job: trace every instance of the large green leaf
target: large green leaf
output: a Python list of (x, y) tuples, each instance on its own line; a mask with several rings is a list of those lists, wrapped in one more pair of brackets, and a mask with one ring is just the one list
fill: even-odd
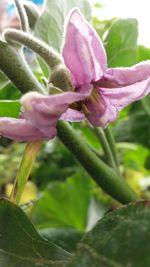
[(10, 82), (8, 80), (6, 81), (1, 84), (0, 85), (0, 100), (15, 100), (19, 98), (20, 98), (21, 94), (21, 92), (17, 89), (15, 85), (14, 85)]
[(80, 230), (85, 230), (87, 222), (88, 212), (92, 190), (90, 190), (91, 184), (91, 180), (85, 176), (84, 172), (79, 172), (79, 173), (67, 179), (66, 182), (50, 182), (45, 191), (41, 193), (41, 197), (33, 210), (32, 218), (34, 222), (38, 228), (55, 227), (71, 227)]
[(91, 9), (88, 1), (86, 0), (57, 0), (47, 0), (40, 18), (38, 20), (35, 27), (35, 35), (43, 40), (47, 43), (52, 46), (58, 50), (60, 50), (60, 49), (62, 42), (62, 38), (64, 30), (64, 21), (66, 16), (71, 8), (75, 7), (79, 7), (82, 12), (84, 13), (88, 20), (89, 18), (90, 20), (91, 10)]
[(48, 240), (56, 244), (62, 248), (70, 252), (73, 252), (75, 249), (78, 242), (79, 244), (79, 242), (83, 236), (84, 232), (82, 232), (72, 228), (68, 228), (66, 227), (64, 228), (46, 228), (39, 231), (40, 235), (41, 235)]
[(17, 101), (13, 100), (15, 101), (7, 100), (0, 100), (0, 117), (16, 117), (16, 119), (19, 115), (20, 111), (20, 106), (21, 108), (20, 102), (16, 100)]
[(44, 239), (38, 234), (33, 226), (22, 210), (18, 207), (12, 203), (6, 200), (2, 199), (0, 202), (0, 266), (5, 267), (11, 266), (20, 267), (33, 267), (37, 266), (44, 267), (64, 266), (64, 264), (68, 258), (69, 254), (65, 251), (51, 242), (49, 242)]
[(142, 202), (140, 203), (131, 204), (125, 207), (119, 209), (105, 216), (96, 226), (96, 227), (85, 236), (78, 245), (77, 251), (70, 261), (67, 267), (110, 267), (150, 267), (150, 222), (150, 202)]
[(112, 25), (108, 33), (106, 40), (106, 48), (108, 59), (108, 63), (110, 67), (123, 66), (130, 66), (136, 63), (137, 61), (137, 43), (138, 31), (138, 27), (136, 19), (121, 19), (116, 21), (112, 24)]
[(129, 142), (138, 143), (143, 145), (147, 147), (150, 147), (150, 121), (149, 117), (145, 111), (140, 101), (138, 102), (133, 104), (131, 109), (129, 113), (127, 118), (124, 119), (115, 127), (114, 132), (116, 139), (119, 142)]

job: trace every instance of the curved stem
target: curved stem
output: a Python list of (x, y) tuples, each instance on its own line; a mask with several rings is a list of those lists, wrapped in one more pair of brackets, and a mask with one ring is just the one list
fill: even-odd
[(26, 46), (35, 52), (43, 58), (50, 68), (51, 69), (50, 78), (49, 82), (53, 84), (54, 86), (59, 87), (64, 91), (68, 91), (73, 90), (73, 88), (70, 77), (70, 74), (67, 68), (63, 62), (63, 60), (60, 54), (55, 51), (54, 49), (38, 39), (32, 36), (31, 34), (23, 32), (18, 30), (10, 29), (6, 29), (3, 33), (3, 35), (7, 42), (11, 42), (9, 43), (16, 42), (22, 44)]
[(100, 142), (102, 146), (106, 159), (107, 163), (108, 161), (109, 166), (117, 170), (115, 161), (114, 160), (113, 155), (107, 140), (104, 132), (102, 128), (93, 127), (92, 129), (95, 134)]
[(117, 154), (116, 146), (115, 144), (115, 140), (110, 128), (108, 126), (105, 130), (104, 128), (104, 131), (106, 135), (107, 140), (111, 149), (113, 156), (114, 159), (117, 167), (119, 168), (119, 162)]
[(77, 134), (69, 124), (63, 121), (59, 121), (57, 125), (58, 132), (58, 136), (63, 143), (74, 155), (85, 169), (87, 171), (100, 187), (111, 196), (122, 203), (123, 204), (129, 203), (129, 202), (138, 200), (138, 196), (136, 194), (129, 186), (113, 169), (109, 167), (102, 161), (90, 150), (84, 140), (80, 137)]
[(6, 29), (5, 31), (4, 29), (3, 35), (6, 41), (9, 42), (15, 41), (16, 42), (24, 45), (25, 46), (26, 46), (41, 56), (45, 61), (52, 70), (56, 65), (59, 65), (63, 63), (63, 60), (59, 53), (58, 53), (52, 48), (45, 43), (38, 39), (32, 36), (31, 34), (23, 32), (19, 30), (13, 29)]
[(2, 70), (7, 77), (12, 81), (19, 90), (23, 93), (30, 91), (38, 91), (41, 93), (46, 93), (44, 89), (40, 84), (33, 74), (31, 70), (27, 64), (24, 58), (7, 44), (7, 43), (0, 39), (0, 70)]
[(29, 28), (28, 17), (27, 17), (25, 9), (22, 3), (21, 4), (21, 0), (14, 0), (18, 13), (20, 19), (21, 27), (23, 31), (28, 32), (29, 30)]

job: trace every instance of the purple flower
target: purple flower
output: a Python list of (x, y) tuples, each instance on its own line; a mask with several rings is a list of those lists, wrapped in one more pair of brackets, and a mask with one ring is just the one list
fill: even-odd
[[(143, 62), (128, 68), (107, 68), (107, 60), (106, 53), (101, 41), (93, 27), (88, 23), (78, 9), (74, 8), (71, 12), (67, 20), (65, 37), (62, 52), (64, 59), (66, 65), (71, 72), (72, 80), (76, 92), (85, 93), (90, 96), (76, 104), (76, 109), (84, 114), (87, 119), (94, 125), (97, 126), (106, 127), (108, 123), (114, 121), (117, 117), (119, 111), (132, 102), (140, 99), (146, 96), (150, 90), (150, 61)], [(71, 115), (68, 111), (65, 118), (71, 120)]]
[(74, 87), (74, 91), (45, 96), (35, 92), (30, 92), (21, 97), (22, 111), (21, 117), (17, 119), (11, 118), (0, 118), (0, 134), (11, 139), (21, 141), (34, 141), (42, 139), (52, 139), (57, 133), (56, 125), (59, 119), (63, 119), (69, 121), (80, 121), (86, 118), (94, 125), (104, 127), (110, 122), (116, 119), (120, 110), (132, 102), (140, 99), (147, 95), (150, 90), (150, 61), (146, 61), (129, 68), (107, 68), (107, 60), (105, 50), (94, 29), (88, 23), (78, 9), (73, 9), (70, 14), (67, 21), (64, 45), (62, 51), (65, 63), (70, 71), (71, 76)]

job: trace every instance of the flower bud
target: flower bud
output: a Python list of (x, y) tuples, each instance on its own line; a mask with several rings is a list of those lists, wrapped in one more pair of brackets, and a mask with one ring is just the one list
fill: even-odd
[(58, 64), (60, 65), (56, 65), (52, 70), (50, 77), (50, 83), (64, 91), (73, 91), (73, 88), (70, 77), (70, 73), (69, 71), (64, 64)]

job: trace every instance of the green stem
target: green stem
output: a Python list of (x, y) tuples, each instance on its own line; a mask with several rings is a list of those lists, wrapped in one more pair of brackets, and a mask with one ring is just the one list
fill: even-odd
[(14, 0), (18, 13), (20, 19), (21, 27), (23, 31), (28, 32), (29, 30), (29, 28), (28, 17), (27, 17), (25, 9), (21, 1), (22, 0)]
[(90, 150), (84, 140), (80, 137), (77, 134), (69, 124), (65, 122), (61, 121), (59, 121), (57, 125), (58, 132), (58, 136), (63, 143), (74, 155), (85, 169), (87, 171), (100, 187), (102, 187), (104, 191), (123, 204), (129, 203), (129, 202), (138, 200), (138, 196), (136, 194), (123, 179), (121, 179), (119, 175), (111, 168), (109, 167), (102, 161)]
[(23, 32), (19, 30), (10, 29), (6, 29), (3, 33), (3, 35), (6, 40), (6, 41), (11, 43), (13, 42), (21, 44), (29, 48), (35, 52), (43, 58), (50, 68), (51, 69), (50, 78), (49, 82), (53, 84), (55, 86), (65, 91), (68, 90), (68, 91), (73, 90), (73, 87), (70, 78), (70, 74), (68, 70), (63, 62), (63, 60), (60, 54), (56, 52), (53, 48), (49, 46), (45, 43), (34, 37), (31, 34)]
[(116, 147), (115, 140), (110, 128), (108, 127), (105, 129), (104, 130), (105, 134), (110, 147), (113, 155), (113, 157), (115, 161), (116, 166), (119, 168), (119, 161), (118, 159)]
[(45, 91), (33, 74), (31, 70), (28, 66), (24, 58), (7, 44), (7, 43), (0, 39), (0, 68), (4, 73), (15, 85), (22, 93), (25, 93), (29, 91), (38, 91), (41, 93), (45, 93)]
[(58, 53), (51, 47), (42, 41), (36, 38), (32, 35), (30, 33), (26, 33), (20, 30), (12, 29), (6, 29), (5, 31), (4, 29), (3, 35), (6, 41), (12, 43), (12, 41), (15, 42), (22, 44), (27, 47), (29, 48), (41, 56), (45, 61), (52, 70), (56, 65), (59, 65), (63, 63), (63, 60), (59, 53)]
[(31, 172), (33, 164), (34, 164), (36, 156), (39, 150), (41, 143), (41, 141), (36, 141), (38, 142), (29, 143), (27, 144), (22, 160), (19, 168), (18, 173), (16, 177), (11, 195), (11, 200), (16, 203), (19, 204), (21, 197), (25, 187), (27, 181)]
[(106, 160), (107, 161), (109, 166), (115, 169), (116, 169), (116, 165), (114, 160), (113, 155), (108, 143), (104, 132), (102, 128), (93, 127), (92, 129), (95, 134), (97, 137), (102, 146), (105, 156)]

